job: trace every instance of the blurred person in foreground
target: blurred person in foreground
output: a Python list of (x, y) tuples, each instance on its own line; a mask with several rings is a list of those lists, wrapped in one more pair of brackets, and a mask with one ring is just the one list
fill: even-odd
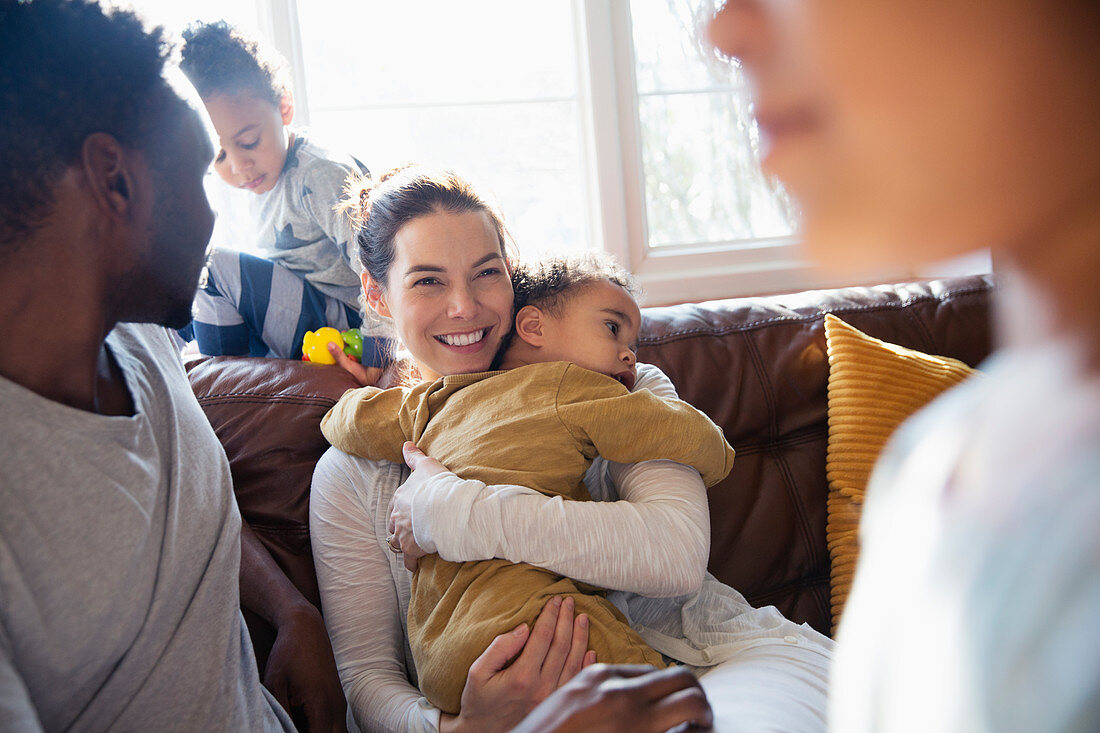
[(1001, 348), (984, 367), (988, 378), (965, 382), (913, 418), (897, 433), (871, 480), (861, 532), (862, 555), (851, 597), (840, 626), (830, 694), (830, 728), (837, 731), (1096, 731), (1100, 724), (1100, 432), (1100, 158), (1100, 4), (1090, 0), (895, 3), (848, 0), (729, 0), (709, 28), (718, 49), (738, 58), (753, 83), (756, 112), (766, 146), (765, 169), (783, 180), (803, 206), (806, 247), (820, 262), (836, 270), (915, 267), (989, 247), (999, 271), (996, 322)]

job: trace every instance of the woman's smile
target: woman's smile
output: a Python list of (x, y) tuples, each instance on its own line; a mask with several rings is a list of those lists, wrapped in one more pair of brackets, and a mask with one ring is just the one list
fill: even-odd
[(484, 344), (484, 339), (492, 329), (488, 327), (465, 332), (437, 335), (435, 338), (442, 343), (450, 347), (457, 348), (477, 347), (474, 350), (480, 349)]

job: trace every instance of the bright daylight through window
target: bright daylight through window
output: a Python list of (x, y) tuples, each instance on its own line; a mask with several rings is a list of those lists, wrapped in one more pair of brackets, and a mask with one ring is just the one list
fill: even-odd
[[(651, 304), (811, 286), (792, 240), (794, 215), (792, 203), (760, 170), (749, 96), (736, 65), (711, 49), (702, 30), (720, 0), (409, 0), (397, 4), (383, 0), (199, 0), (185, 4), (156, 0), (137, 1), (150, 16), (178, 29), (195, 19), (223, 18), (268, 37), (292, 65), (297, 105), (296, 125), (309, 127), (315, 137), (364, 161), (375, 174), (410, 161), (443, 165), (459, 172), (495, 195), (522, 254), (607, 248), (638, 275)], [(221, 215), (214, 240), (222, 246), (241, 246), (230, 212), (244, 197), (211, 180), (211, 196)]]

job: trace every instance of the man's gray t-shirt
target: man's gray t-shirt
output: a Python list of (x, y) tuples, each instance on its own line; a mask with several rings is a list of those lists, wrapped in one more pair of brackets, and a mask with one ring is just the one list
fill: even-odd
[(288, 717), (260, 684), (251, 645), (239, 608), (240, 520), (225, 454), (192, 394), (175, 350), (163, 327), (121, 323), (106, 340), (121, 368), (135, 406), (133, 417), (109, 417), (78, 410), (44, 398), (0, 377), (0, 708), (1, 730), (293, 730)]

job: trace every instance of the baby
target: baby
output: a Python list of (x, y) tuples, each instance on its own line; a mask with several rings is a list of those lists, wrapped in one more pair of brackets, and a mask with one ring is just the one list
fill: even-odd
[[(356, 259), (353, 233), (347, 216), (334, 210), (349, 174), (369, 174), (365, 166), (352, 156), (327, 150), (292, 125), (295, 109), (285, 60), (256, 40), (223, 22), (191, 25), (184, 34), (181, 68), (195, 86), (209, 114), (219, 140), (213, 168), (228, 185), (252, 193), (249, 217), (259, 256), (216, 248), (210, 255), (205, 280), (196, 297), (193, 330), (200, 352), (210, 355), (243, 355), (300, 358), (304, 333), (327, 325), (341, 330), (363, 326), (359, 301), (360, 279), (351, 263)], [(384, 356), (383, 344), (368, 331), (364, 340), (363, 364), (377, 366)]]
[[(568, 500), (591, 500), (582, 479), (594, 457), (625, 463), (664, 458), (697, 467), (708, 487), (727, 476), (735, 454), (716, 425), (684, 401), (659, 399), (647, 390), (631, 393), (635, 378), (634, 344), (642, 321), (627, 274), (606, 260), (588, 256), (552, 259), (515, 272), (515, 331), (499, 358), (501, 371), (453, 375), (412, 387), (381, 390), (372, 386), (346, 393), (322, 421), (323, 434), (337, 448), (358, 456), (402, 462), (401, 445), (408, 439), (462, 477), (497, 484), (521, 485)], [(496, 636), (525, 622), (531, 625), (546, 601), (555, 596), (571, 596), (590, 622), (590, 645), (601, 662), (665, 665), (663, 659), (634, 632), (620, 612), (595, 589), (534, 566), (497, 559), (457, 564), (431, 554), (421, 559), (413, 578), (408, 617), (408, 634), (421, 689), (430, 702), (446, 712), (457, 714), (468, 668)]]

